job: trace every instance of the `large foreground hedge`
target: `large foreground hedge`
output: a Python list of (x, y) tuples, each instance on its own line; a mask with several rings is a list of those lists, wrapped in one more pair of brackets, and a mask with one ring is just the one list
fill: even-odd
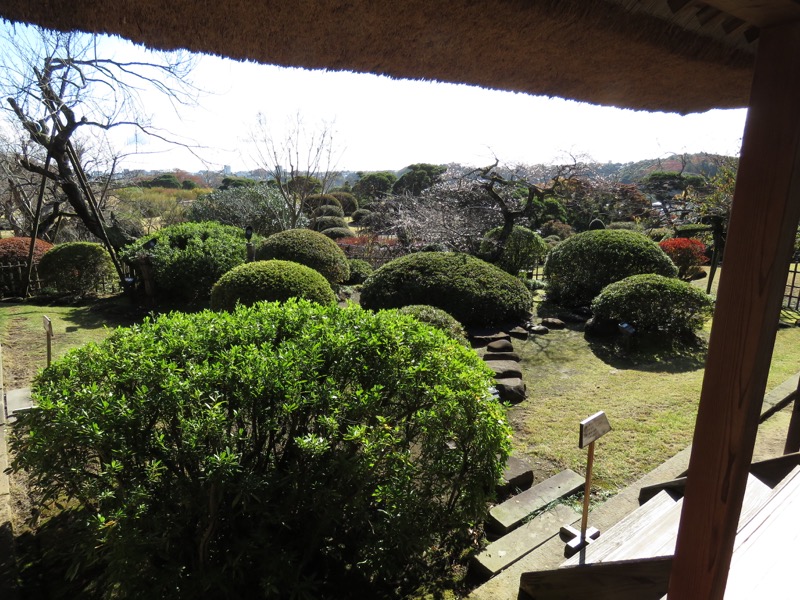
[(398, 258), (388, 263), (373, 273), (364, 283), (361, 296), (361, 305), (368, 309), (398, 308), (409, 305), (422, 304), (432, 305), (445, 311), (464, 325), (479, 325), (517, 321), (527, 316), (532, 304), (531, 294), (519, 279), (486, 262), (466, 254), (441, 252), (422, 252)]
[(573, 306), (588, 305), (606, 285), (633, 275), (652, 273), (673, 278), (678, 274), (675, 265), (657, 244), (642, 234), (633, 231), (598, 229), (571, 236), (551, 250), (545, 263), (544, 274), (548, 287), (548, 296), (550, 300)]
[(509, 431), (502, 408), (490, 395), (491, 373), (474, 352), (440, 331), (394, 311), (374, 313), (355, 307), (320, 306), (303, 300), (260, 304), (227, 312), (174, 313), (112, 334), (105, 342), (76, 349), (39, 375), (32, 392), (38, 406), (20, 419), (12, 441), (15, 470), (24, 469), (42, 505), (53, 500), (83, 511), (71, 556), (77, 575), (114, 598), (205, 598), (378, 597), (414, 580), (413, 569), (429, 549), (447, 547), (448, 538), (481, 518), (509, 451)]

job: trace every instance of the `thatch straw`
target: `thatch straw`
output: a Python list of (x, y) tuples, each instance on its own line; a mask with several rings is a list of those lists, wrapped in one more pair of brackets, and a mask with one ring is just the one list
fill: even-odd
[[(403, 78), (432, 79), (568, 98), (638, 109), (686, 112), (747, 105), (755, 47), (753, 29), (745, 22), (694, 0), (601, 1), (579, 0), (399, 0), (395, 2), (372, 0), (212, 0), (0, 0), (0, 15), (12, 20), (35, 23), (57, 29), (115, 33), (158, 49), (184, 48), (278, 65), (369, 72)], [(772, 1), (796, 6), (800, 17), (800, 6), (787, 0)], [(715, 4), (754, 4), (719, 0)]]

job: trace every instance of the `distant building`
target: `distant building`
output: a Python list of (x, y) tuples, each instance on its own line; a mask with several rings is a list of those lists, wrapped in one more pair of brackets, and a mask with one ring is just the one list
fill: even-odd
[(231, 175), (232, 173), (231, 166), (229, 165), (224, 165), (223, 170), (224, 174), (227, 175)]

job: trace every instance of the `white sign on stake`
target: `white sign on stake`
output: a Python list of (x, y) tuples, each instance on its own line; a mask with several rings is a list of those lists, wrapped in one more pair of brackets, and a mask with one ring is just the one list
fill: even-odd
[(46, 333), (51, 336), (53, 335), (52, 323), (50, 318), (46, 316), (43, 315), (42, 319), (43, 321), (43, 326)]
[(604, 411), (600, 411), (580, 422), (580, 433), (579, 448), (584, 448), (598, 439), (610, 431), (611, 427)]

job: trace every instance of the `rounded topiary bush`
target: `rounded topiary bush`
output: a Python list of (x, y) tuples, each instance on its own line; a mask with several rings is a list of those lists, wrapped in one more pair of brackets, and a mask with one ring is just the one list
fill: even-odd
[(359, 208), (358, 200), (353, 194), (346, 192), (331, 192), (330, 195), (336, 198), (340, 203), (345, 215), (350, 215)]
[(45, 286), (54, 288), (60, 292), (79, 294), (86, 294), (94, 291), (107, 280), (113, 280), (116, 274), (115, 268), (111, 258), (106, 249), (100, 243), (82, 242), (70, 242), (55, 246), (43, 256), (39, 265), (39, 274)]
[(327, 237), (334, 240), (352, 237), (354, 236), (354, 232), (350, 229), (346, 227), (338, 227), (334, 228), (326, 229), (320, 232)]
[(237, 303), (249, 306), (258, 301), (285, 301), (291, 298), (301, 298), (322, 304), (335, 303), (336, 297), (329, 283), (319, 272), (298, 263), (278, 260), (269, 260), (243, 264), (224, 274), (211, 290), (211, 308), (215, 310), (233, 310)]
[(351, 222), (354, 224), (360, 223), (365, 217), (372, 214), (372, 211), (365, 208), (360, 208), (353, 212), (351, 216)]
[(657, 244), (642, 234), (625, 230), (611, 230), (603, 229), (585, 232), (569, 237), (550, 251), (545, 262), (544, 275), (548, 285), (548, 297), (553, 301), (575, 306), (588, 304), (606, 285), (633, 275), (651, 273), (672, 277), (677, 276), (677, 268)]
[(295, 229), (284, 231), (270, 236), (256, 251), (256, 260), (267, 260), (274, 259), (291, 261), (305, 265), (319, 272), (331, 283), (341, 283), (347, 280), (349, 276), (349, 267), (346, 256), (341, 248), (331, 239), (321, 233), (306, 229)]
[(350, 268), (350, 276), (346, 283), (350, 285), (362, 284), (374, 271), (374, 270), (370, 263), (362, 259), (348, 259), (348, 263)]
[(532, 296), (519, 279), (486, 262), (472, 256), (458, 253), (420, 252), (395, 259), (375, 271), (364, 283), (361, 296), (361, 305), (370, 309), (396, 308), (416, 304), (428, 304), (444, 310), (466, 326), (499, 323), (521, 320), (527, 316), (532, 304)]
[(347, 228), (347, 223), (342, 217), (324, 216), (313, 219), (310, 225), (310, 228), (319, 232), (329, 229), (336, 228)]
[(631, 323), (639, 332), (675, 335), (684, 335), (699, 330), (711, 315), (713, 304), (713, 298), (690, 284), (679, 279), (652, 274), (645, 274), (632, 276), (608, 285), (593, 301), (591, 307), (597, 319)]
[(306, 197), (303, 204), (304, 208), (309, 214), (319, 207), (327, 205), (342, 208), (341, 204), (337, 198), (330, 194), (313, 194)]
[(139, 260), (148, 260), (151, 266), (156, 292), (161, 299), (187, 301), (207, 299), (212, 286), (223, 274), (246, 261), (246, 242), (243, 229), (211, 222), (198, 223), (184, 223), (167, 227), (141, 239), (121, 251), (120, 256), (129, 263), (136, 265)]
[[(517, 275), (520, 271), (530, 269), (539, 264), (546, 254), (549, 247), (539, 234), (527, 228), (520, 226), (514, 226), (506, 241), (498, 260), (494, 264), (512, 275)], [(498, 227), (486, 232), (480, 248), (481, 254), (490, 254), (496, 247), (503, 228)]]
[(317, 208), (313, 211), (311, 216), (315, 219), (320, 217), (331, 216), (340, 218), (344, 218), (344, 212), (342, 208), (338, 206), (330, 205), (324, 205)]
[(117, 329), (106, 341), (73, 350), (39, 375), (33, 390), (36, 407), (18, 419), (11, 442), (14, 470), (27, 472), (38, 509), (57, 499), (82, 513), (66, 559), (73, 561), (74, 574), (121, 598), (293, 598), (310, 594), (319, 598), (405, 597), (419, 577), (427, 552), (451, 548), (460, 554), (472, 523), (482, 520), (510, 449), (510, 432), (502, 406), (491, 397), (492, 373), (476, 354), (437, 329), (394, 311), (373, 313), (352, 305), (345, 308), (293, 300), (283, 303), (261, 303), (227, 312), (172, 313), (130, 328)]
[(398, 309), (400, 313), (412, 316), (422, 322), (427, 323), (443, 331), (456, 340), (467, 345), (467, 334), (463, 326), (457, 320), (444, 310), (428, 305), (410, 305)]
[[(6, 270), (5, 275), (0, 283), (0, 296), (18, 296), (24, 293), (26, 269), (30, 249), (31, 237), (12, 237), (10, 238), (0, 238), (0, 265), (7, 266), (20, 266), (20, 268)], [(38, 265), (43, 255), (54, 246), (50, 243), (37, 238), (34, 243), (33, 264)]]

